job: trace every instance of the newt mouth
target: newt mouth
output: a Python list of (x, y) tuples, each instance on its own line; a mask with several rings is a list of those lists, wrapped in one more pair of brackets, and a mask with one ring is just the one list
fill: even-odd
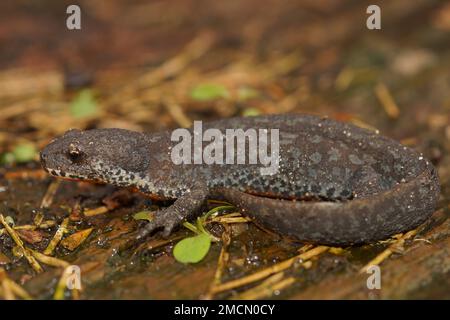
[(88, 180), (93, 182), (97, 182), (93, 179), (87, 178), (88, 177), (81, 176), (71, 173), (66, 172), (62, 170), (44, 167), (44, 170), (51, 175), (56, 177), (61, 178), (68, 180), (77, 181), (84, 181)]
[(82, 182), (84, 182), (96, 184), (104, 184), (106, 183), (97, 179), (87, 178), (68, 173), (66, 173), (60, 170), (43, 168), (46, 171), (52, 176), (69, 181)]

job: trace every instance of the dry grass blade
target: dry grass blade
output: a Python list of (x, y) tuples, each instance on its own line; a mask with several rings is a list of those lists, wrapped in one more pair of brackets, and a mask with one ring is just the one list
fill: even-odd
[(359, 273), (364, 273), (372, 266), (381, 264), (384, 260), (385, 260), (393, 253), (399, 251), (400, 248), (403, 247), (405, 240), (406, 240), (416, 235), (419, 229), (415, 229), (408, 232), (400, 236), (399, 239), (392, 244), (385, 250), (378, 255), (368, 263), (362, 268), (360, 269)]
[(208, 32), (200, 34), (194, 39), (182, 50), (180, 54), (174, 57), (166, 62), (158, 68), (138, 79), (139, 83), (148, 86), (157, 83), (166, 78), (175, 76), (194, 60), (197, 59), (203, 55), (210, 49), (213, 44), (215, 39), (214, 34)]
[(1, 294), (5, 300), (14, 300), (15, 298), (11, 287), (8, 282), (8, 277), (6, 273), (3, 268), (0, 268), (0, 282)]
[(22, 299), (24, 299), (29, 300), (33, 298), (28, 294), (28, 292), (15, 282), (9, 278), (6, 272), (3, 268), (0, 268), (0, 282), (2, 290), (1, 294), (6, 300), (10, 300), (15, 299), (16, 296)]
[(34, 270), (38, 273), (42, 272), (43, 270), (37, 260), (33, 257), (28, 249), (24, 247), (23, 242), (15, 231), (5, 220), (3, 214), (0, 214), (0, 223), (2, 223), (8, 233), (17, 245), (23, 252), (24, 255)]
[(82, 208), (79, 199), (77, 199), (75, 203), (71, 209), (70, 215), (69, 216), (69, 220), (72, 222), (78, 222), (82, 220)]
[[(38, 226), (34, 225), (25, 225), (15, 226), (14, 225), (13, 230), (17, 231), (24, 230), (35, 230), (38, 228), (43, 229), (47, 229), (54, 226), (56, 223), (56, 222), (52, 220), (49, 220), (42, 223)], [(6, 229), (2, 228), (1, 230), (0, 228), (0, 235), (2, 235), (6, 233), (7, 232)], [(20, 234), (18, 235), (22, 237), (22, 235)]]
[(59, 227), (54, 236), (43, 253), (46, 255), (51, 255), (56, 247), (58, 245), (62, 238), (65, 232), (67, 232), (67, 227), (69, 222), (69, 218), (65, 218)]
[(44, 217), (44, 215), (42, 211), (40, 211), (34, 216), (33, 221), (33, 223), (37, 226), (41, 225), (43, 221)]
[(389, 117), (393, 119), (397, 119), (400, 115), (400, 111), (394, 99), (388, 89), (383, 83), (379, 83), (375, 88), (375, 93), (381, 104), (386, 113)]
[(127, 93), (132, 93), (142, 88), (148, 88), (153, 86), (168, 78), (176, 76), (178, 74), (188, 66), (191, 62), (205, 54), (212, 46), (215, 40), (215, 35), (209, 32), (205, 32), (200, 34), (182, 49), (180, 54), (168, 60), (157, 68), (150, 71), (116, 92), (108, 99), (107, 103), (114, 103), (123, 101), (125, 95), (128, 96)]
[[(23, 97), (47, 93), (57, 93), (62, 91), (63, 87), (63, 73), (56, 71), (40, 71), (39, 73), (18, 68), (0, 72), (0, 81), (2, 85), (0, 88), (0, 98)], [(35, 101), (32, 97), (29, 101)]]
[(5, 300), (15, 300), (15, 296), (12, 290), (12, 289), (8, 283), (9, 282), (3, 281), (2, 284), (1, 288), (2, 290), (2, 296), (3, 296)]
[(311, 259), (311, 258), (327, 251), (330, 248), (326, 246), (319, 246), (284, 261), (245, 277), (227, 282), (214, 287), (213, 293), (223, 292), (229, 290), (246, 285), (258, 281), (267, 277), (275, 273), (280, 272), (289, 268), (297, 261), (305, 261)]
[(4, 176), (6, 180), (23, 179), (44, 179), (48, 177), (48, 175), (44, 170), (40, 169), (35, 169), (37, 170), (29, 170), (11, 171), (5, 172)]
[[(42, 229), (47, 229), (56, 225), (56, 222), (53, 220), (48, 220), (43, 222), (38, 225), (24, 225), (14, 226), (13, 229), (16, 230), (36, 230), (37, 228)], [(4, 230), (5, 229), (1, 229), (0, 231)]]
[(295, 277), (288, 277), (283, 279), (284, 275), (284, 271), (273, 275), (268, 278), (259, 285), (255, 287), (241, 293), (231, 298), (233, 300), (249, 300), (260, 299), (270, 297), (277, 291), (281, 290), (287, 287), (295, 282)]
[(8, 281), (12, 291), (15, 295), (22, 299), (29, 300), (33, 299), (32, 298), (27, 291), (18, 284), (15, 282), (11, 280)]
[(107, 213), (110, 210), (105, 206), (101, 206), (96, 208), (84, 210), (83, 214), (84, 214), (85, 217), (90, 217)]
[(1, 110), (0, 116), (0, 120), (6, 120), (10, 118), (18, 116), (24, 113), (28, 113), (37, 110), (41, 107), (44, 102), (43, 102), (42, 98), (38, 97), (34, 97), (32, 98), (24, 101), (24, 100), (19, 101), (7, 106), (8, 107), (3, 107)]
[(61, 180), (57, 179), (56, 179), (52, 181), (47, 189), (46, 193), (43, 198), (40, 207), (43, 208), (48, 208), (52, 203), (55, 195), (59, 186), (60, 186)]
[(303, 253), (308, 251), (312, 249), (313, 247), (314, 249), (314, 245), (310, 244), (305, 244), (307, 245), (304, 245), (297, 250), (299, 253)]
[(245, 223), (251, 221), (251, 219), (247, 217), (242, 216), (239, 212), (233, 212), (227, 214), (213, 217), (209, 222), (214, 222), (226, 224), (235, 223)]
[[(168, 239), (154, 239), (147, 241), (144, 242), (138, 245), (134, 250), (132, 255), (133, 257), (139, 253), (145, 250), (152, 251), (179, 240), (183, 239), (185, 236), (181, 235)], [(126, 250), (132, 247), (136, 244), (134, 239), (130, 240), (129, 240), (119, 248), (119, 252), (125, 251)]]
[(231, 229), (228, 225), (224, 224), (225, 231), (222, 234), (222, 246), (218, 261), (216, 270), (213, 281), (208, 292), (204, 298), (207, 299), (212, 299), (214, 295), (214, 290), (216, 286), (220, 284), (224, 268), (229, 260), (228, 247), (231, 241)]
[(346, 90), (350, 85), (355, 77), (355, 72), (353, 69), (349, 68), (343, 68), (338, 75), (335, 80), (335, 87), (340, 91)]
[(353, 117), (350, 120), (353, 124), (361, 128), (367, 129), (375, 132), (379, 132), (379, 131), (376, 127), (372, 126), (369, 124), (360, 119)]
[(39, 252), (32, 250), (30, 250), (34, 257), (39, 261), (45, 264), (55, 267), (63, 267), (65, 268), (70, 265), (69, 263), (65, 261), (54, 257), (48, 256)]
[(91, 233), (93, 230), (93, 228), (87, 228), (89, 229), (81, 230), (69, 236), (63, 240), (61, 241), (61, 245), (65, 248), (71, 251), (75, 250), (78, 247), (84, 242)]
[(180, 105), (177, 103), (172, 99), (165, 99), (164, 103), (169, 113), (176, 122), (182, 127), (187, 128), (191, 126), (192, 122), (189, 118), (184, 112)]
[(246, 217), (229, 217), (231, 218), (225, 217), (218, 217), (213, 219), (210, 221), (217, 222), (226, 224), (239, 223), (246, 223), (250, 221), (252, 220)]

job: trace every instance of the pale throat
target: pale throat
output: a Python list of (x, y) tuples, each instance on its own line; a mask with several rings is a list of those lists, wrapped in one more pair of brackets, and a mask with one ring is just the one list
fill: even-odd
[(92, 167), (97, 179), (105, 183), (106, 183), (121, 187), (134, 187), (143, 193), (156, 195), (162, 197), (175, 199), (179, 197), (189, 190), (188, 188), (183, 186), (171, 187), (164, 185), (156, 184), (148, 174), (141, 172), (136, 172), (127, 170), (119, 166), (106, 163), (102, 161), (95, 161), (92, 165)]

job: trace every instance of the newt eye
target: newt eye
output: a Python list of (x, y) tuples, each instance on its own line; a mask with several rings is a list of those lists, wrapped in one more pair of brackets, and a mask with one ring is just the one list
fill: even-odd
[(79, 148), (79, 147), (73, 144), (70, 144), (69, 146), (68, 155), (71, 161), (76, 162), (80, 161), (82, 158), (84, 154)]

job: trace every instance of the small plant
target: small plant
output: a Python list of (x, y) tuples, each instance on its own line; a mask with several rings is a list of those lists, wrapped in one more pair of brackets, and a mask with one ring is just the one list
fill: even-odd
[(94, 95), (93, 91), (89, 89), (85, 89), (80, 91), (76, 97), (73, 100), (70, 105), (70, 112), (73, 117), (78, 119), (81, 118), (85, 118), (93, 116), (97, 114), (98, 112), (97, 104)]
[(0, 157), (0, 164), (25, 163), (36, 159), (38, 152), (36, 148), (33, 144), (28, 142), (24, 142), (19, 144), (15, 146), (11, 152), (3, 153)]
[(223, 85), (208, 83), (200, 84), (193, 88), (190, 93), (191, 98), (198, 101), (209, 101), (218, 99), (223, 98), (227, 99), (230, 95), (227, 89)]
[(205, 228), (206, 221), (211, 215), (223, 210), (229, 210), (235, 208), (229, 204), (224, 206), (219, 206), (212, 209), (202, 216), (197, 218), (195, 226), (187, 221), (183, 223), (184, 227), (190, 230), (196, 234), (195, 236), (185, 238), (176, 244), (173, 250), (173, 254), (176, 260), (183, 263), (196, 263), (201, 261), (207, 254), (211, 246), (211, 241), (217, 242), (220, 240), (208, 232)]

